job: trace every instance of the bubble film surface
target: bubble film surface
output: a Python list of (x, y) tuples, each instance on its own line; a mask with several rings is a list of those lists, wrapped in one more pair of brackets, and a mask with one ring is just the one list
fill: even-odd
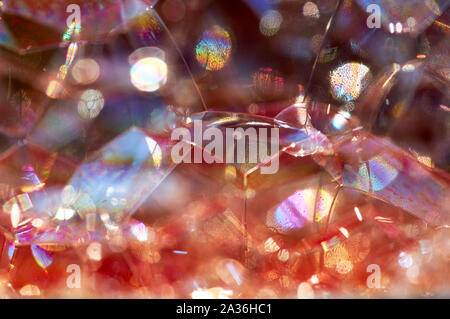
[(450, 182), (449, 5), (447, 0), (368, 1), (364, 0), (269, 1), (263, 0), (191, 1), (186, 0), (56, 1), (2, 0), (0, 10), (0, 298), (230, 298), (448, 298), (450, 291), (448, 283)]

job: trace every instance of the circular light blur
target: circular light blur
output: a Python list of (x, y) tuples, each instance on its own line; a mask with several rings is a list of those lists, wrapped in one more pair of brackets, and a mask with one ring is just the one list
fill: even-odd
[(416, 23), (416, 19), (413, 17), (409, 17), (407, 20), (407, 24), (412, 30), (415, 27)]
[(347, 260), (342, 260), (338, 262), (336, 266), (336, 271), (341, 274), (346, 274), (350, 272), (353, 268), (353, 265), (351, 261)]
[(92, 119), (98, 116), (103, 108), (104, 104), (104, 98), (101, 92), (97, 90), (91, 89), (84, 91), (80, 98), (78, 105), (78, 112), (81, 117), (85, 119)]
[(354, 62), (350, 62), (342, 65), (330, 72), (330, 80), (331, 92), (334, 98), (340, 101), (347, 102), (356, 100), (367, 85), (371, 76), (370, 70), (366, 65)]
[(162, 60), (156, 57), (146, 57), (138, 61), (131, 67), (130, 74), (132, 83), (138, 90), (148, 92), (153, 92), (157, 90), (166, 83), (167, 79), (167, 64)]
[(157, 47), (151, 46), (147, 46), (149, 47), (143, 47), (136, 49), (133, 53), (129, 55), (128, 60), (128, 61), (131, 67), (132, 66), (139, 61), (145, 58), (152, 57), (158, 58), (163, 61), (167, 60), (166, 59), (165, 56), (165, 52), (161, 49)]
[(314, 299), (315, 294), (313, 289), (309, 283), (303, 282), (298, 286), (297, 293), (297, 298), (300, 299)]
[(102, 248), (101, 244), (97, 242), (93, 242), (88, 246), (87, 251), (86, 251), (89, 258), (90, 259), (96, 261), (100, 261), (102, 258)]
[(21, 288), (19, 292), (21, 296), (27, 296), (25, 297), (36, 296), (40, 296), (40, 291), (39, 287), (35, 285), (27, 284)]
[(72, 69), (72, 76), (77, 83), (82, 84), (89, 84), (95, 82), (98, 78), (100, 74), (100, 68), (98, 64), (95, 60), (88, 58), (82, 59), (76, 62)]
[(199, 63), (207, 70), (212, 71), (216, 71), (222, 69), (228, 61), (230, 57), (232, 45), (229, 33), (225, 30), (219, 26), (215, 26), (211, 29), (207, 30), (203, 32), (201, 40), (198, 43), (196, 47), (196, 58)]
[(305, 17), (318, 18), (320, 17), (320, 14), (319, 10), (317, 6), (314, 2), (307, 2), (303, 7), (303, 14)]
[(261, 33), (265, 36), (269, 37), (274, 35), (279, 31), (281, 24), (283, 20), (282, 16), (278, 11), (274, 10), (270, 10), (265, 13), (264, 14), (260, 21), (259, 28)]
[(411, 255), (405, 252), (400, 252), (398, 259), (398, 261), (399, 265), (403, 268), (409, 268), (411, 267), (413, 263), (413, 259)]

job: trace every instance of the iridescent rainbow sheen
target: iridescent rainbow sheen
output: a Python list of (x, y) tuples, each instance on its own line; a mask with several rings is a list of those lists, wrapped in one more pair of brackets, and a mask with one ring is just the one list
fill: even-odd
[(72, 42), (69, 46), (68, 51), (67, 49), (66, 60), (65, 64), (68, 68), (71, 65), (75, 57), (78, 50), (78, 43), (76, 42)]
[(73, 36), (78, 36), (81, 30), (81, 26), (74, 23), (72, 23), (68, 28), (65, 33), (64, 33), (62, 38), (64, 42), (67, 42), (71, 40)]
[(132, 35), (133, 34), (137, 35), (140, 41), (145, 44), (157, 44), (161, 36), (163, 29), (161, 23), (157, 14), (152, 9), (143, 13), (132, 20), (130, 27), (133, 31)]
[(327, 216), (332, 203), (333, 196), (326, 191), (321, 189), (318, 193), (316, 189), (307, 189), (299, 190), (290, 196), (273, 210), (269, 211), (266, 218), (266, 223), (268, 227), (275, 229), (280, 232), (284, 232), (298, 230), (306, 226), (307, 223), (320, 222)]
[(354, 62), (350, 62), (342, 65), (330, 72), (330, 81), (331, 93), (335, 99), (345, 102), (348, 102), (356, 100), (367, 85), (369, 78), (370, 80), (371, 74), (369, 68), (363, 64)]
[(232, 45), (229, 33), (224, 29), (218, 26), (215, 26), (210, 29), (203, 32), (202, 38), (201, 38), (196, 47), (196, 56), (197, 60), (206, 70), (211, 71), (216, 71), (221, 69), (225, 66), (229, 59), (231, 54)]
[(39, 266), (44, 269), (48, 268), (53, 262), (53, 258), (51, 254), (41, 247), (37, 245), (33, 244), (31, 246), (31, 250), (34, 258)]

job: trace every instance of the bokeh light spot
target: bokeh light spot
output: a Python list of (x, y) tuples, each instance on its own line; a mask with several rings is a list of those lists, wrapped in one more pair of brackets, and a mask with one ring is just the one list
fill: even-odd
[(138, 61), (132, 66), (130, 72), (132, 85), (133, 84), (138, 90), (148, 92), (153, 92), (157, 90), (166, 83), (168, 70), (167, 65), (164, 61), (159, 58), (155, 57), (147, 57)]
[(330, 80), (331, 92), (334, 98), (340, 101), (346, 102), (355, 101), (366, 87), (371, 77), (370, 69), (364, 64), (354, 62), (350, 62), (342, 65), (330, 72)]
[(195, 51), (197, 60), (207, 71), (216, 71), (222, 69), (228, 61), (231, 55), (232, 45), (229, 33), (224, 29), (219, 26), (213, 26), (211, 29), (204, 31), (201, 38), (196, 47)]
[(259, 27), (261, 34), (268, 37), (273, 36), (279, 31), (281, 24), (283, 20), (282, 16), (278, 11), (274, 10), (269, 10), (263, 15), (260, 21)]
[(78, 105), (78, 112), (81, 117), (85, 119), (92, 119), (98, 116), (103, 108), (104, 104), (104, 98), (101, 92), (97, 90), (91, 89), (84, 91), (80, 98)]
[(86, 58), (87, 59), (82, 59), (76, 62), (72, 69), (72, 76), (77, 83), (82, 84), (90, 84), (96, 81), (100, 74), (100, 68), (98, 64), (94, 59)]
[(306, 2), (303, 7), (303, 14), (305, 17), (318, 18), (320, 17), (320, 13), (318, 8), (316, 4), (313, 2)]

